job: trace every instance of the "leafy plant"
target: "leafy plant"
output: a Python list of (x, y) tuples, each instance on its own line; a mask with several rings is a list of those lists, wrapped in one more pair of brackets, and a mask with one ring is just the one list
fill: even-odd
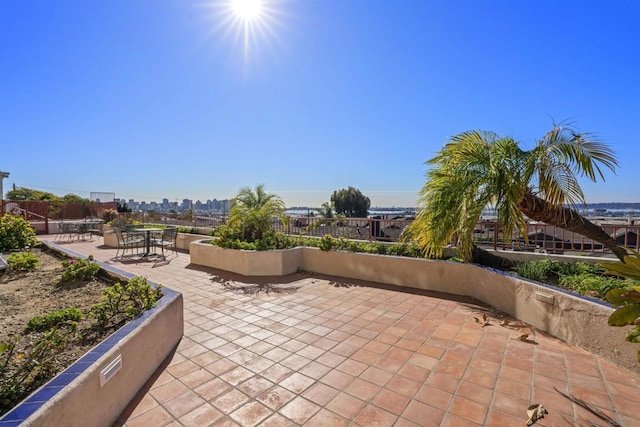
[(83, 319), (83, 314), (81, 310), (74, 307), (68, 308), (49, 313), (42, 316), (35, 316), (27, 322), (27, 332), (40, 331), (45, 331), (52, 328), (62, 326), (60, 325), (66, 326), (71, 330), (75, 332), (77, 322)]
[(560, 284), (564, 276), (600, 275), (604, 271), (602, 268), (582, 262), (569, 263), (565, 262), (561, 262), (548, 258), (544, 259), (535, 261), (525, 261), (517, 262), (515, 266), (516, 272), (522, 277), (541, 282), (546, 282), (554, 284)]
[(574, 274), (561, 276), (558, 284), (564, 288), (572, 290), (580, 294), (600, 298), (604, 298), (609, 291), (613, 289), (627, 289), (633, 284), (626, 280), (622, 280), (615, 277), (591, 274), (593, 273), (584, 273), (580, 274)]
[(408, 231), (425, 250), (428, 255), (439, 256), (455, 236), (460, 256), (470, 262), (474, 255), (473, 235), (485, 207), (490, 205), (499, 211), (498, 222), (505, 236), (517, 230), (527, 240), (528, 233), (527, 218), (571, 231), (603, 244), (621, 259), (626, 252), (610, 234), (578, 213), (579, 208), (586, 203), (579, 179), (585, 177), (594, 182), (599, 178), (604, 178), (604, 169), (614, 171), (617, 164), (613, 149), (590, 135), (563, 124), (554, 124), (553, 128), (539, 140), (531, 150), (523, 150), (517, 141), (510, 137), (502, 137), (493, 132), (477, 130), (464, 132), (452, 137), (436, 155), (426, 162), (429, 167), (426, 181), (419, 195), (418, 212)]
[(248, 187), (243, 187), (232, 201), (228, 223), (222, 227), (226, 229), (219, 238), (224, 239), (228, 236), (248, 242), (252, 242), (263, 239), (267, 233), (273, 230), (274, 221), (280, 221), (285, 223), (289, 220), (285, 214), (285, 208), (284, 203), (280, 197), (274, 194), (265, 193), (264, 185), (258, 185), (254, 190)]
[[(636, 326), (627, 333), (625, 340), (634, 343), (640, 343), (640, 286), (635, 286), (630, 289), (614, 289), (609, 291), (606, 295), (606, 300), (615, 306), (619, 307), (608, 319), (609, 326), (625, 326), (632, 325)], [(630, 254), (624, 256), (624, 262), (600, 263), (610, 273), (633, 279), (640, 280), (640, 252), (629, 250)], [(637, 357), (640, 363), (640, 350), (638, 350)]]
[(292, 247), (296, 245), (296, 239), (285, 235), (282, 233), (271, 230), (265, 232), (260, 239), (255, 239), (252, 241), (247, 241), (243, 238), (242, 233), (228, 226), (224, 225), (217, 229), (217, 234), (218, 238), (211, 241), (213, 245), (231, 249), (250, 250), (265, 250), (284, 249)]
[(0, 215), (0, 252), (12, 250), (22, 249), (35, 246), (38, 244), (35, 234), (28, 221), (21, 217), (8, 214)]
[(118, 211), (115, 209), (105, 209), (102, 213), (102, 219), (106, 222), (110, 222), (114, 220), (118, 217)]
[(153, 308), (162, 296), (162, 286), (153, 287), (148, 282), (146, 278), (138, 276), (131, 279), (124, 285), (117, 283), (107, 289), (103, 290), (101, 303), (93, 305), (90, 311), (90, 316), (96, 319), (97, 323), (100, 328), (106, 328), (111, 320), (119, 316), (123, 316), (128, 320), (134, 319), (147, 310)]
[(550, 259), (543, 259), (545, 260), (533, 261), (527, 261), (517, 262), (515, 268), (519, 276), (529, 279), (541, 282), (545, 282), (550, 276), (554, 275), (558, 270), (558, 262)]
[(318, 243), (318, 248), (322, 250), (323, 251), (328, 251), (333, 249), (336, 245), (336, 239), (335, 239), (329, 234), (325, 234), (325, 235), (321, 237)]
[(62, 281), (81, 280), (85, 280), (95, 276), (100, 271), (100, 265), (93, 261), (93, 256), (89, 255), (88, 259), (75, 258), (71, 258), (62, 262), (64, 269), (62, 273)]
[(193, 227), (177, 227), (177, 231), (180, 233), (193, 234), (199, 234), (197, 228)]
[(574, 275), (591, 274), (600, 275), (604, 273), (604, 269), (598, 266), (579, 261), (580, 262), (557, 262), (554, 273), (559, 276), (566, 275)]
[(23, 272), (34, 271), (38, 268), (40, 262), (37, 256), (29, 252), (23, 252), (21, 253), (12, 253), (7, 259), (7, 263), (12, 270)]
[(56, 356), (63, 350), (68, 339), (56, 329), (51, 329), (39, 337), (24, 353), (17, 351), (17, 341), (6, 343), (0, 343), (0, 415), (6, 412), (22, 400), (33, 390), (45, 382), (54, 368)]
[(254, 250), (284, 249), (298, 246), (317, 247), (326, 251), (334, 249), (352, 252), (384, 254), (420, 258), (424, 258), (424, 252), (415, 242), (390, 244), (381, 242), (367, 242), (347, 239), (343, 236), (335, 238), (328, 233), (321, 238), (297, 236), (289, 236), (271, 231), (266, 234), (264, 238), (251, 242), (244, 241), (239, 234), (234, 233), (232, 229), (223, 226), (217, 229), (218, 239), (211, 240), (211, 244), (231, 249)]

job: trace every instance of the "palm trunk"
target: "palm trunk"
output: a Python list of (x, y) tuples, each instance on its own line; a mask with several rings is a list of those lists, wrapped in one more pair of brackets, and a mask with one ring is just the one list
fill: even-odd
[(532, 220), (543, 222), (584, 236), (594, 241), (600, 242), (605, 246), (623, 262), (627, 251), (623, 246), (619, 245), (617, 241), (600, 227), (588, 220), (572, 209), (553, 205), (538, 197), (528, 190), (519, 203), (519, 210)]

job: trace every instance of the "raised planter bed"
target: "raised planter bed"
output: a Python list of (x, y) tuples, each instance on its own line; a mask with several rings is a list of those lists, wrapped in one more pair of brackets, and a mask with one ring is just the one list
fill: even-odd
[[(164, 287), (164, 295), (154, 308), (128, 323), (90, 351), (68, 368), (32, 394), (0, 419), (0, 427), (17, 426), (61, 426), (65, 425), (100, 426), (112, 425), (143, 385), (178, 344), (183, 334), (183, 300), (181, 294)], [(126, 280), (134, 276), (100, 262), (102, 268), (114, 277)], [(49, 242), (42, 242), (56, 250), (78, 258), (84, 257)]]
[(476, 265), (414, 258), (336, 251), (322, 251), (317, 248), (303, 247), (280, 251), (243, 251), (219, 248), (205, 241), (190, 243), (191, 263), (251, 276), (272, 275), (285, 275), (300, 270), (341, 277), (382, 283), (472, 297), (554, 336), (586, 349), (627, 368), (640, 371), (636, 357), (638, 346), (624, 341), (626, 329), (608, 327), (607, 320), (613, 309), (608, 303), (581, 296), (552, 286), (527, 280), (514, 275)]
[(195, 264), (224, 270), (247, 276), (279, 276), (294, 273), (298, 270), (302, 262), (302, 248), (294, 248), (282, 250), (262, 251), (251, 251), (222, 248), (211, 244), (210, 240), (197, 240), (190, 243), (189, 250), (191, 262)]

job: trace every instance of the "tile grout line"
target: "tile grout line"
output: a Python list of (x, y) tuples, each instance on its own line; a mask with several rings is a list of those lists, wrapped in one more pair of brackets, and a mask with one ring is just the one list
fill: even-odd
[(618, 423), (622, 426), (622, 421), (618, 412), (615, 402), (612, 397), (611, 387), (610, 387), (608, 382), (605, 377), (602, 368), (601, 361), (602, 359), (598, 357), (595, 357), (596, 363), (600, 377), (604, 384), (607, 391), (608, 399), (612, 406), (614, 413), (618, 419)]

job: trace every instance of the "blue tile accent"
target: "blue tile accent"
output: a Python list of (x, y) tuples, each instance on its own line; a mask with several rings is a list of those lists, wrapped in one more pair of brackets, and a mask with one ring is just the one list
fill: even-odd
[(69, 373), (65, 372), (59, 374), (47, 383), (44, 387), (63, 387), (67, 385), (74, 379), (78, 376), (79, 372), (73, 373)]
[(34, 402), (30, 403), (28, 402), (24, 402), (16, 407), (11, 411), (4, 416), (0, 421), (13, 421), (20, 422), (24, 420), (42, 406), (42, 402)]
[(80, 360), (76, 362), (67, 368), (61, 373), (63, 374), (79, 374), (81, 373), (90, 366), (92, 365), (92, 363), (98, 358), (96, 358), (92, 360)]
[[(81, 374), (105, 353), (110, 350), (120, 341), (139, 326), (156, 310), (166, 305), (178, 294), (169, 288), (163, 287), (163, 296), (158, 302), (156, 308), (147, 311), (142, 315), (126, 324), (88, 352), (77, 361), (55, 377), (6, 414), (0, 420), (0, 427), (12, 427), (20, 425), (23, 421), (34, 413), (46, 402)], [(79, 258), (87, 258), (82, 255), (49, 241), (40, 241), (46, 246), (68, 256)], [(94, 260), (105, 270), (128, 279), (136, 276), (102, 262)], [(157, 287), (157, 283), (149, 282), (152, 286)]]
[(40, 402), (45, 402), (47, 401), (58, 392), (64, 388), (62, 387), (48, 386), (40, 389), (30, 396), (25, 402), (31, 403)]

